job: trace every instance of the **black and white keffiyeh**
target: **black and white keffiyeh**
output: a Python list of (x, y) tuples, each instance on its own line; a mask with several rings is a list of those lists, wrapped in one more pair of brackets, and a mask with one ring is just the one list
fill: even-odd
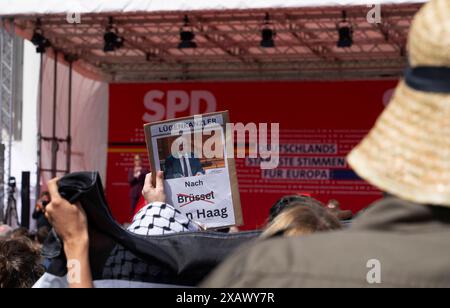
[[(183, 232), (190, 232), (201, 231), (201, 227), (189, 219), (180, 212), (170, 205), (160, 202), (155, 202), (149, 204), (143, 208), (134, 216), (132, 224), (126, 230), (139, 235), (150, 236), (165, 235)], [(113, 250), (106, 263), (103, 272), (103, 278), (106, 279), (135, 281), (146, 282), (165, 282), (166, 272), (158, 266), (145, 262), (123, 247), (118, 244)]]
[(128, 231), (140, 235), (150, 236), (155, 235), (161, 235), (185, 232), (190, 232), (201, 231), (200, 227), (181, 213), (181, 212), (170, 205), (160, 202), (153, 202), (143, 208), (134, 216), (132, 224), (128, 227)]

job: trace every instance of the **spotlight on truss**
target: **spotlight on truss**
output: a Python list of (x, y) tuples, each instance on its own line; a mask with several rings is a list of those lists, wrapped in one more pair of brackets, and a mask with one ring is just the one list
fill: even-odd
[(194, 40), (195, 38), (195, 34), (190, 24), (190, 21), (187, 15), (185, 15), (183, 20), (184, 24), (180, 30), (180, 42), (178, 46), (179, 49), (184, 49), (197, 48), (197, 44)]
[(118, 29), (113, 27), (113, 19), (111, 16), (109, 19), (109, 23), (104, 34), (104, 52), (112, 52), (123, 47), (124, 42), (124, 38), (120, 37), (118, 33)]
[(339, 37), (337, 44), (337, 47), (342, 48), (347, 48), (352, 47), (353, 43), (353, 28), (350, 22), (347, 21), (347, 16), (346, 11), (342, 11), (342, 21), (337, 24), (338, 33)]
[(276, 33), (274, 29), (273, 30), (273, 25), (271, 24), (270, 17), (269, 13), (266, 13), (264, 20), (263, 26), (261, 32), (261, 38), (260, 46), (264, 48), (271, 48), (275, 47), (274, 37), (276, 36)]
[(46, 52), (46, 49), (50, 47), (51, 45), (50, 41), (43, 35), (43, 32), (41, 26), (41, 22), (39, 18), (36, 23), (36, 27), (35, 27), (31, 41), (36, 48), (36, 52), (41, 54)]

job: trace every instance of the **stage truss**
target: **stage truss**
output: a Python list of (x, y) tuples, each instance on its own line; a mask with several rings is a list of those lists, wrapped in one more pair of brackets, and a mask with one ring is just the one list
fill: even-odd
[[(75, 55), (80, 59), (76, 63), (112, 82), (191, 80), (323, 80), (393, 78), (399, 77), (407, 61), (406, 46), (407, 34), (413, 15), (421, 8), (419, 4), (386, 5), (381, 8), (382, 16), (381, 23), (368, 23), (367, 16), (370, 8), (365, 6), (355, 7), (333, 7), (266, 10), (162, 13), (107, 15), (81, 15), (81, 24), (69, 23), (66, 15), (46, 16), (41, 18), (43, 32), (57, 50), (65, 54)], [(124, 48), (107, 54), (103, 50), (103, 35), (108, 24), (109, 17), (113, 17), (114, 25), (125, 40)], [(338, 38), (337, 25), (342, 19), (344, 9), (354, 29), (354, 45), (350, 48), (336, 48)], [(198, 45), (197, 49), (177, 49), (184, 14), (188, 14)], [(276, 48), (263, 48), (259, 47), (264, 16), (267, 11), (270, 16), (276, 34)], [(38, 16), (16, 18), (15, 25), (26, 32), (30, 37)]]
[(15, 67), (14, 63), (15, 51), (15, 42), (14, 29), (8, 29), (3, 22), (0, 25), (0, 223), (4, 222), (4, 215), (5, 193), (7, 189), (6, 183), (11, 175), (11, 160), (13, 133), (13, 107), (14, 95)]

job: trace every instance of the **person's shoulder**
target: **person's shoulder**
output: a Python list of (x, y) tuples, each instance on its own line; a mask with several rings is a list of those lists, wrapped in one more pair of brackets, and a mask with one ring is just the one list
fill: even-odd
[(170, 161), (169, 162), (176, 160), (176, 159), (171, 153), (168, 157), (167, 155), (166, 161)]
[(230, 258), (212, 275), (203, 284), (204, 287), (270, 287), (271, 284), (276, 284), (298, 286), (303, 286), (296, 281), (300, 277), (306, 276), (319, 275), (326, 272), (325, 267), (329, 270), (335, 260), (340, 260), (343, 256), (336, 256), (341, 251), (347, 251), (349, 250), (337, 248), (341, 245), (346, 246), (353, 242), (348, 237), (348, 233), (343, 231), (335, 231), (337, 232), (320, 233), (308, 236), (282, 238), (260, 241), (252, 245), (241, 250)]

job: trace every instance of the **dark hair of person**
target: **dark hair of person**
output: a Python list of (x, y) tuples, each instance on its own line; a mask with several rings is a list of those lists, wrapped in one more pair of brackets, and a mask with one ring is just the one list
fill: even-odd
[(27, 228), (23, 227), (19, 227), (12, 232), (10, 237), (13, 239), (16, 239), (24, 237), (30, 239), (30, 240), (34, 240), (34, 238), (32, 234), (31, 234)]
[(43, 226), (37, 230), (36, 236), (36, 240), (39, 244), (43, 244), (44, 242), (47, 238), (50, 231), (48, 227), (47, 226)]
[(44, 268), (40, 264), (40, 255), (30, 240), (26, 237), (22, 238), (11, 239), (0, 241), (0, 288), (31, 288), (44, 272)]

